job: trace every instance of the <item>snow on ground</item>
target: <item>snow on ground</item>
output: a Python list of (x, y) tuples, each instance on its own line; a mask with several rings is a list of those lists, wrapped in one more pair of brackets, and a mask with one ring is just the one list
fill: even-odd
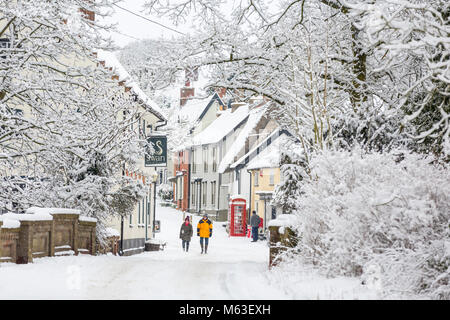
[(333, 279), (326, 279), (304, 269), (273, 268), (270, 272), (268, 268), (269, 249), (265, 241), (251, 243), (249, 238), (229, 238), (221, 222), (213, 222), (214, 228), (207, 255), (200, 254), (200, 244), (195, 232), (200, 217), (193, 216), (194, 236), (188, 253), (182, 251), (179, 237), (179, 229), (183, 220), (183, 214), (171, 208), (157, 206), (157, 219), (161, 220), (161, 233), (156, 234), (155, 238), (168, 242), (165, 250), (157, 252), (146, 252), (133, 256), (123, 257), (110, 255), (94, 256), (75, 256), (44, 258), (35, 259), (33, 264), (21, 265), (6, 263), (0, 264), (0, 299), (185, 299), (189, 300), (214, 299), (234, 300), (241, 299), (368, 299), (377, 298), (376, 293), (360, 285), (358, 280), (345, 278)]

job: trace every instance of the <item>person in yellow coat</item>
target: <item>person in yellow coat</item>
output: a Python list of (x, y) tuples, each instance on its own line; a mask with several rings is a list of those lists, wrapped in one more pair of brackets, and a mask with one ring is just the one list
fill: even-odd
[(201, 248), (202, 249), (201, 254), (205, 253), (206, 255), (207, 251), (209, 242), (209, 238), (212, 237), (212, 233), (213, 227), (212, 222), (208, 219), (208, 215), (204, 214), (202, 219), (199, 222), (197, 226), (197, 234), (200, 238), (200, 242)]

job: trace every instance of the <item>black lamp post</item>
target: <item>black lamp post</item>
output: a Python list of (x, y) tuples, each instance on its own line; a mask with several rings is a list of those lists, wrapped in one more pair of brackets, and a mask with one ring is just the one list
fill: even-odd
[(122, 256), (123, 254), (123, 242), (124, 226), (124, 218), (122, 214), (121, 219), (121, 227), (120, 238), (120, 242), (119, 246), (120, 244), (119, 253), (118, 251), (119, 256)]

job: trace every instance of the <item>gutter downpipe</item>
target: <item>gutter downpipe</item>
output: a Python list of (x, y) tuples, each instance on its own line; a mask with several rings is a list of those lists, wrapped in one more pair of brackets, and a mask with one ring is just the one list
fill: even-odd
[(219, 214), (220, 206), (220, 193), (222, 177), (222, 173), (219, 173), (217, 189), (217, 205), (216, 218)]
[(201, 179), (201, 182), (199, 184), (199, 195), (198, 200), (199, 198), (198, 205), (198, 214), (201, 215), (201, 210), (202, 194), (202, 185), (203, 183)]

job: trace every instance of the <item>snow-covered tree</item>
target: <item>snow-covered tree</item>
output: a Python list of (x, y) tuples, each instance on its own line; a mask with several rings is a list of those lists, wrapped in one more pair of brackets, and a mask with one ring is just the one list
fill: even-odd
[(276, 186), (271, 204), (280, 207), (282, 210), (283, 214), (290, 214), (298, 207), (298, 199), (301, 194), (301, 184), (303, 179), (302, 175), (304, 163), (297, 161), (293, 161), (288, 154), (282, 154), (280, 163), (281, 179), (280, 183)]
[[(194, 14), (196, 30), (178, 41), (182, 49), (175, 49), (171, 55), (171, 67), (181, 69), (191, 66), (210, 65), (216, 69), (209, 85), (240, 89), (245, 95), (262, 94), (273, 101), (274, 116), (286, 115), (282, 119), (293, 131), (299, 126), (298, 135), (307, 143), (319, 149), (332, 142), (336, 132), (348, 130), (349, 121), (341, 118), (347, 116), (367, 124), (354, 128), (358, 133), (364, 132), (365, 140), (371, 143), (381, 136), (375, 123), (382, 121), (381, 127), (390, 132), (378, 141), (389, 139), (389, 144), (407, 143), (412, 146), (424, 142), (428, 145), (438, 144), (437, 153), (447, 154), (448, 126), (448, 105), (443, 97), (448, 97), (448, 5), (445, 1), (403, 0), (354, 1), (334, 0), (288, 0), (276, 3), (263, 0), (241, 1), (233, 6), (225, 1), (211, 3), (207, 0), (173, 1), (152, 0), (147, 3), (148, 11), (171, 16), (176, 21), (182, 21)], [(411, 144), (405, 140), (405, 136), (416, 140)], [(437, 102), (436, 95), (442, 96)], [(434, 110), (431, 117), (429, 109)]]
[(99, 219), (99, 231), (103, 227), (104, 219), (112, 214), (125, 214), (133, 207), (128, 205), (142, 196), (145, 186), (121, 175), (123, 168), (132, 169), (143, 153), (144, 145), (132, 127), (139, 117), (138, 108), (108, 70), (100, 66), (95, 54), (96, 50), (110, 47), (110, 42), (100, 36), (100, 31), (108, 28), (91, 18), (108, 13), (112, 1), (63, 0), (59, 1), (14, 1), (0, 0), (0, 11), (0, 209), (5, 210), (21, 210), (33, 206), (52, 206), (78, 208), (85, 214)]
[(449, 39), (450, 31), (450, 6), (448, 1), (437, 0), (425, 1), (384, 0), (357, 6), (348, 4), (352, 11), (357, 12), (364, 17), (361, 27), (365, 30), (369, 43), (376, 48), (373, 55), (377, 57), (378, 66), (373, 72), (379, 75), (389, 76), (391, 81), (384, 81), (386, 94), (396, 98), (393, 102), (404, 111), (406, 115), (402, 124), (406, 133), (416, 140), (413, 149), (426, 152), (432, 152), (437, 155), (442, 154), (449, 156), (450, 129), (449, 124), (450, 104), (448, 98), (450, 91), (450, 43)]

